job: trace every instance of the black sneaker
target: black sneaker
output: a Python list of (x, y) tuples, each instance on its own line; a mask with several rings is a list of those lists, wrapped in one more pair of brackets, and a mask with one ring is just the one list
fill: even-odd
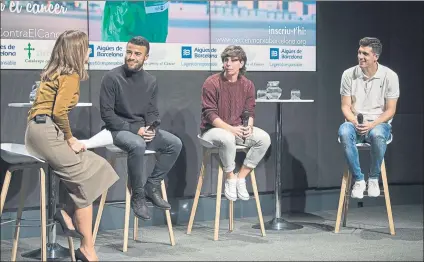
[(133, 211), (135, 216), (141, 219), (146, 220), (150, 220), (151, 218), (149, 214), (148, 208), (144, 194), (140, 193), (133, 193), (131, 197), (131, 207)]

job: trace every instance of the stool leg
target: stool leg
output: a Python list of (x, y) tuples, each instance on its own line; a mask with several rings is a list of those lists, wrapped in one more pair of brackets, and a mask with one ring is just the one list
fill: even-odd
[[(133, 239), (134, 241), (138, 240), (139, 223), (139, 219), (134, 214), (133, 229)], [(131, 184), (130, 183), (129, 176), (127, 177), (128, 181), (128, 190), (130, 190), (129, 192), (132, 194)], [(128, 219), (129, 221), (129, 216)], [(129, 230), (128, 228), (127, 230)], [(129, 200), (130, 202), (130, 199)], [(129, 228), (129, 225), (128, 226)]]
[(101, 196), (101, 198), (99, 204), (98, 211), (96, 217), (96, 219), (93, 232), (93, 244), (95, 244), (96, 239), (100, 223), (102, 215), (104, 208), (105, 203), (107, 196), (108, 190), (106, 190)]
[(228, 206), (229, 210), (229, 232), (232, 232), (234, 229), (234, 201), (230, 201), (229, 199), (229, 208)]
[(16, 225), (13, 242), (11, 258), (11, 261), (16, 261), (17, 252), (19, 239), (21, 221), (24, 205), (26, 196), (25, 194), (28, 188), (29, 183), (28, 179), (24, 178), (23, 177), (22, 181), (20, 193), (20, 200), (18, 210), (17, 212)]
[[(170, 210), (165, 210), (165, 213), (168, 227), (169, 235), (171, 246), (174, 246), (175, 244), (174, 234), (173, 230), (171, 217)], [(166, 201), (168, 201), (167, 197), (166, 188), (164, 180), (162, 180), (161, 183), (162, 198)]]
[(384, 191), (385, 200), (389, 224), (390, 232), (391, 235), (395, 235), (394, 221), (393, 220), (391, 204), (390, 199), (388, 184), (387, 179), (386, 168), (384, 158), (381, 167), (381, 173)]
[(217, 241), (218, 239), (219, 230), (220, 216), (221, 200), (222, 188), (223, 174), (223, 170), (221, 164), (219, 164), (219, 168), (217, 186), (216, 205), (215, 223), (214, 228), (214, 240)]
[(345, 192), (345, 199), (343, 209), (343, 227), (346, 227), (347, 217), (348, 208), (350, 199), (350, 192), (352, 185), (352, 175), (350, 171), (348, 171), (348, 175), (347, 186)]
[(129, 224), (130, 212), (131, 206), (130, 208), (131, 191), (129, 183), (129, 179), (127, 176), (126, 192), (125, 205), (125, 209), (124, 228), (124, 235), (123, 248), (123, 252), (127, 252), (128, 244)]
[(46, 242), (47, 233), (46, 226), (47, 228), (46, 211), (46, 204), (45, 177), (45, 173), (43, 169), (44, 168), (40, 168), (40, 206), (41, 226), (41, 260), (43, 261), (47, 261), (47, 257)]
[(71, 261), (76, 261), (75, 256), (75, 251), (73, 242), (73, 238), (72, 237), (68, 237), (68, 245), (70, 253), (71, 259)]
[(133, 230), (133, 239), (134, 241), (138, 240), (138, 235), (139, 221), (137, 217), (135, 216), (134, 215)]
[(0, 216), (1, 216), (3, 211), (4, 205), (7, 195), (7, 194), (9, 187), (11, 179), (11, 177), (12, 173), (8, 170), (7, 170), (3, 184), (1, 193), (0, 204)]
[(206, 167), (209, 154), (207, 152), (205, 153), (204, 154), (203, 159), (201, 167), (196, 190), (192, 208), (190, 216), (187, 230), (187, 234), (191, 234), (191, 232), (196, 212), (201, 191), (203, 183), (204, 176), (205, 174), (205, 167)]
[(262, 236), (264, 237), (266, 236), (263, 218), (262, 214), (260, 201), (258, 191), (255, 174), (254, 170), (252, 170), (250, 174), (251, 178), (251, 181), (255, 199), (256, 203), (256, 204), (261, 231)]
[(335, 233), (338, 233), (340, 228), (340, 224), (345, 200), (346, 191), (347, 183), (348, 185), (349, 173), (348, 168), (346, 168), (343, 175), (341, 188), (340, 192), (338, 208), (337, 212), (335, 229)]

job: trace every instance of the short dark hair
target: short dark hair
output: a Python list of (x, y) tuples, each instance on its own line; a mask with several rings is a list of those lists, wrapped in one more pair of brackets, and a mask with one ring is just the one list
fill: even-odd
[(382, 45), (381, 41), (377, 38), (373, 37), (364, 37), (359, 41), (359, 45), (362, 46), (368, 46), (372, 48), (372, 50), (376, 55), (378, 57), (381, 55), (382, 51)]
[(147, 48), (147, 54), (149, 54), (150, 46), (150, 45), (149, 41), (145, 38), (141, 36), (136, 36), (132, 38), (127, 42), (138, 46), (143, 46)]
[(242, 48), (241, 46), (229, 45), (231, 46), (226, 47), (224, 51), (223, 51), (221, 55), (222, 63), (228, 57), (237, 57), (239, 60), (244, 62), (243, 66), (239, 71), (241, 75), (244, 75), (246, 71), (247, 56), (245, 52)]

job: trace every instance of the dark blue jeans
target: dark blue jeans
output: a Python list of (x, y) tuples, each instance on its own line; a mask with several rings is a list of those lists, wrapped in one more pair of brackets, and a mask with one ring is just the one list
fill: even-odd
[[(132, 191), (135, 193), (140, 193), (144, 192), (144, 180), (157, 186), (160, 186), (160, 184), (174, 164), (180, 153), (182, 147), (182, 143), (180, 139), (174, 135), (166, 131), (158, 129), (156, 135), (152, 141), (147, 143), (145, 142), (144, 138), (128, 131), (115, 131), (111, 132), (113, 137), (114, 145), (127, 152), (128, 154), (127, 159), (128, 175), (130, 180)], [(154, 169), (150, 176), (147, 176), (144, 171), (144, 154), (146, 149), (156, 151), (158, 155)]]
[(386, 142), (390, 139), (391, 133), (391, 125), (384, 123), (379, 124), (364, 135), (358, 135), (355, 126), (350, 122), (345, 122), (340, 127), (338, 133), (341, 142), (344, 148), (344, 152), (349, 168), (353, 175), (356, 181), (364, 180), (364, 175), (361, 171), (359, 160), (359, 154), (355, 143), (364, 143), (362, 142), (370, 143), (371, 147), (370, 154), (371, 162), (369, 178), (374, 179), (378, 179), (381, 173), (381, 166), (387, 146)]

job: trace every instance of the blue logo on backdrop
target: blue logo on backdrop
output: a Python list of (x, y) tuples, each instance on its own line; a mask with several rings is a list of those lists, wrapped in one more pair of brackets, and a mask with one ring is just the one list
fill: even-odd
[(279, 48), (270, 48), (270, 59), (279, 59)]
[(95, 51), (94, 46), (93, 44), (89, 44), (89, 57), (94, 57), (94, 55)]
[(185, 59), (190, 58), (192, 58), (192, 47), (190, 46), (182, 46), (181, 53), (181, 58)]

